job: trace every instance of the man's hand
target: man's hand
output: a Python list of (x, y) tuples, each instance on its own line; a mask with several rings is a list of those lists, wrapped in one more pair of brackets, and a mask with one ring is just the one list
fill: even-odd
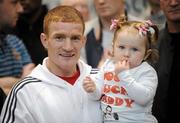
[(9, 76), (5, 77), (0, 77), (0, 87), (2, 88), (6, 95), (9, 93), (14, 84), (21, 80), (22, 79), (29, 74), (30, 74), (33, 69), (34, 69), (35, 65), (33, 63), (29, 63), (31, 64), (28, 64), (23, 67), (22, 76), (18, 78), (16, 77)]
[(8, 94), (14, 84), (20, 80), (20, 78), (12, 77), (1, 77), (0, 80), (0, 86), (6, 95)]

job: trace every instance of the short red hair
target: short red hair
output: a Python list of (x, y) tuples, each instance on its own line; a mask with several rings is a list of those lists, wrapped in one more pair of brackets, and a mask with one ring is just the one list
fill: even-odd
[(55, 22), (60, 22), (58, 21), (63, 22), (74, 23), (78, 23), (82, 24), (83, 28), (83, 34), (85, 29), (85, 24), (83, 20), (83, 18), (80, 12), (74, 8), (70, 6), (58, 6), (54, 8), (48, 12), (44, 19), (43, 28), (44, 33), (47, 34), (49, 33), (48, 25), (49, 27), (50, 23)]

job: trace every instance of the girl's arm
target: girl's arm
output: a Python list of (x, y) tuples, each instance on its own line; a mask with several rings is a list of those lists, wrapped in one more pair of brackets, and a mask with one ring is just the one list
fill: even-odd
[(151, 101), (154, 97), (155, 95), (158, 82), (156, 71), (152, 68), (153, 69), (149, 69), (149, 67), (145, 68), (143, 68), (138, 71), (142, 71), (140, 75), (139, 74), (139, 78), (135, 79), (128, 71), (129, 70), (121, 72), (118, 76), (121, 78), (121, 85), (125, 88), (127, 92), (129, 97), (131, 98), (137, 103), (141, 105), (145, 105)]

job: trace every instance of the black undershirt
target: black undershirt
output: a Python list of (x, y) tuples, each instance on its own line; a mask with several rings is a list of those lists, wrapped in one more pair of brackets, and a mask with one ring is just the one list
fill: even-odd
[(172, 112), (176, 111), (174, 110), (180, 111), (178, 110), (180, 106), (178, 99), (179, 101), (180, 97), (180, 33), (174, 33), (170, 34), (172, 37), (172, 46), (174, 47), (173, 52), (174, 53), (172, 65), (171, 70), (169, 88), (168, 95), (169, 93), (168, 98), (168, 103), (169, 101), (168, 108), (169, 109), (168, 112), (170, 117), (177, 117), (175, 116), (170, 116)]

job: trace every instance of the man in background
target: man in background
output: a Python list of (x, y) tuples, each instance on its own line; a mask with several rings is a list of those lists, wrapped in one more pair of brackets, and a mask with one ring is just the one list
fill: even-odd
[(97, 21), (94, 27), (94, 28), (91, 29), (87, 35), (87, 40), (85, 48), (85, 55), (84, 55), (87, 62), (90, 65), (94, 68), (98, 67), (100, 61), (106, 59), (107, 53), (112, 44), (113, 35), (113, 31), (110, 30), (111, 21), (112, 19), (116, 19), (121, 16), (125, 16), (125, 5), (124, 0), (94, 0), (94, 3), (95, 7), (98, 17)]
[(1, 104), (3, 104), (4, 94), (4, 93), (7, 95), (11, 89), (14, 84), (18, 81), (23, 78), (28, 74), (29, 74), (34, 67), (34, 64), (33, 64), (29, 55), (24, 45), (20, 39), (13, 35), (9, 35), (7, 31), (8, 29), (8, 31), (14, 27), (15, 26), (18, 19), (20, 13), (23, 12), (23, 9), (21, 5), (19, 0), (0, 0), (0, 86), (1, 90), (0, 92), (2, 96)]
[(90, 17), (90, 13), (88, 5), (88, 0), (63, 0), (61, 4), (63, 5), (67, 5), (72, 6), (78, 10), (78, 12), (79, 10), (82, 15), (85, 22), (89, 21)]
[(180, 91), (179, 80), (180, 60), (179, 56), (180, 48), (180, 0), (160, 0), (160, 5), (162, 10), (163, 10), (166, 17), (166, 25), (164, 29), (160, 32), (159, 43), (158, 47), (159, 51), (159, 62), (157, 66), (158, 80), (158, 86), (153, 106), (153, 113), (156, 117), (158, 119), (158, 123), (167, 123), (171, 122), (174, 123), (178, 121), (179, 121), (179, 114), (177, 113), (180, 109), (179, 104), (179, 89)]
[(46, 6), (42, 4), (42, 0), (21, 0), (21, 2), (22, 6), (24, 10), (23, 14), (22, 12), (19, 19), (17, 22), (16, 31), (17, 36), (22, 39), (31, 57), (33, 62), (37, 65), (42, 62), (43, 59), (47, 56), (47, 52), (46, 51), (42, 45), (40, 39), (40, 34), (42, 33), (43, 29), (43, 21), (44, 17), (48, 10)]

